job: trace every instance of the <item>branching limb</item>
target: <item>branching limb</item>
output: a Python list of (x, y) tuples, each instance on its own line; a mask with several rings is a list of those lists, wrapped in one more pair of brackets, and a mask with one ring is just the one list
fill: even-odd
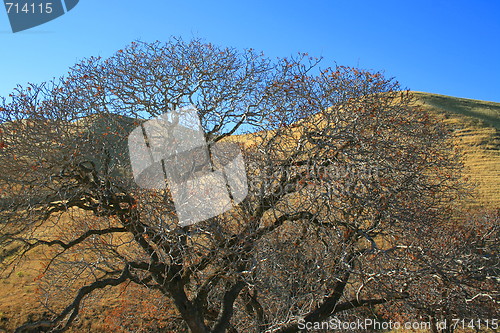
[[(95, 281), (94, 283), (85, 286), (80, 289), (72, 303), (68, 306), (52, 321), (40, 321), (38, 322), (25, 324), (16, 329), (16, 332), (22, 333), (20, 332), (32, 331), (38, 329), (53, 329), (52, 332), (63, 332), (68, 328), (76, 317), (78, 315), (81, 303), (84, 298), (95, 290), (104, 288), (108, 286), (116, 286), (124, 282), (131, 277), (129, 269), (129, 265), (126, 265), (121, 274), (118, 278), (111, 278)], [(60, 328), (55, 328), (67, 317), (66, 323)]]
[(245, 286), (245, 281), (239, 281), (226, 292), (224, 296), (222, 307), (217, 323), (214, 327), (211, 333), (224, 333), (230, 324), (230, 321), (233, 314), (234, 310), (233, 306), (236, 299), (241, 291)]

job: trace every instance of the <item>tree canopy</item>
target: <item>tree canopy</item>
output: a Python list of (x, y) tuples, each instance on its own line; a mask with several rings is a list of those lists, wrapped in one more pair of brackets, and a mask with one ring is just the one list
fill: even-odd
[[(46, 267), (40, 276), (47, 307), (54, 313), (45, 320), (27, 323), (18, 330), (65, 330), (73, 323), (86, 299), (100, 289), (132, 283), (142, 290), (160, 292), (182, 320), (172, 320), (170, 330), (198, 332), (297, 332), (300, 320), (319, 323), (335, 316), (346, 320), (360, 315), (410, 319), (460, 315), (468, 318), (495, 313), (496, 263), (492, 265), (498, 230), (492, 230), (490, 221), (480, 230), (476, 219), (455, 229), (457, 202), (467, 194), (467, 186), (461, 177), (462, 164), (444, 125), (414, 104), (413, 95), (380, 73), (347, 67), (320, 68), (321, 61), (302, 53), (295, 57), (272, 60), (255, 51), (219, 47), (200, 40), (173, 39), (165, 43), (134, 42), (108, 59), (89, 58), (73, 66), (65, 77), (44, 84), (21, 86), (1, 106), (0, 160), (0, 246), (14, 254), (2, 259), (2, 271), (8, 275), (18, 261), (40, 247), (47, 253)], [(179, 226), (170, 189), (143, 189), (134, 182), (127, 145), (128, 134), (147, 120), (188, 105), (196, 109), (209, 150), (221, 143), (235, 143), (242, 149), (248, 182), (247, 198), (223, 214), (189, 226)], [(474, 244), (472, 248), (456, 247), (460, 233)]]

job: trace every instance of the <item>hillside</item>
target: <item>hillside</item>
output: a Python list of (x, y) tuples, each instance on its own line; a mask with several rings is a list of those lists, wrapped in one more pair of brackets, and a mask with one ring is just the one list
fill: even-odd
[[(487, 102), (419, 92), (415, 92), (417, 103), (430, 112), (437, 114), (449, 127), (457, 144), (464, 152), (467, 175), (477, 186), (477, 193), (474, 204), (492, 208), (500, 208), (500, 103)], [(10, 330), (23, 322), (28, 318), (35, 319), (46, 311), (37, 300), (38, 290), (36, 278), (41, 267), (34, 257), (30, 257), (18, 267), (8, 279), (0, 281), (0, 333), (4, 330)], [(124, 303), (136, 301), (132, 292), (128, 290), (129, 295), (116, 292), (106, 292), (102, 302), (88, 310), (73, 331), (85, 330), (98, 331), (105, 331), (115, 326), (109, 324), (115, 313)], [(130, 119), (123, 117), (115, 117), (111, 122), (98, 120), (88, 122), (88, 128), (96, 128), (95, 133), (112, 133), (107, 135), (106, 148), (113, 152), (117, 159), (114, 163), (117, 173), (128, 158), (128, 154), (125, 146), (119, 146), (113, 142), (114, 135), (125, 135), (136, 126)], [(0, 248), (0, 256), (9, 256), (8, 252)], [(43, 258), (44, 253), (35, 253), (38, 257)], [(137, 319), (138, 325), (144, 325)]]
[(462, 148), (465, 158), (466, 174), (477, 186), (476, 204), (492, 208), (500, 208), (500, 103), (488, 102), (420, 92), (415, 92), (419, 104), (431, 112), (438, 114), (453, 131), (453, 136), (458, 147)]

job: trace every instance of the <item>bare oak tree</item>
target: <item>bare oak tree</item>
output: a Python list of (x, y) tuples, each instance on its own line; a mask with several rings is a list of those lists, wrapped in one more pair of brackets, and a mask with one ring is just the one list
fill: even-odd
[[(8, 275), (19, 261), (42, 248), (47, 260), (41, 279), (47, 306), (55, 315), (42, 321), (27, 323), (18, 330), (64, 331), (74, 322), (85, 300), (101, 289), (132, 283), (145, 290), (156, 290), (173, 304), (181, 320), (174, 329), (178, 331), (205, 332), (273, 331), (298, 332), (301, 322), (315, 322), (383, 304), (416, 304), (412, 282), (423, 284), (440, 269), (439, 260), (432, 260), (434, 271), (419, 271), (417, 254), (449, 224), (455, 202), (463, 195), (460, 157), (453, 149), (445, 127), (413, 104), (413, 96), (383, 74), (342, 67), (318, 69), (319, 60), (300, 54), (297, 58), (271, 60), (252, 50), (239, 51), (194, 40), (189, 42), (174, 39), (166, 43), (133, 43), (108, 59), (91, 58), (73, 66), (66, 77), (46, 84), (19, 87), (1, 107), (0, 162), (0, 241), (3, 272)], [(239, 144), (244, 153), (249, 189), (247, 198), (228, 212), (191, 226), (179, 227), (170, 190), (145, 190), (134, 184), (127, 148), (127, 135), (146, 120), (187, 105), (195, 105), (209, 148), (228, 142)]]

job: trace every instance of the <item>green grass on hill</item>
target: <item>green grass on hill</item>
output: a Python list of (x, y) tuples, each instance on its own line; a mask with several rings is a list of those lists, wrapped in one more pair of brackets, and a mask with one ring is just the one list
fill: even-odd
[(499, 130), (500, 130), (500, 103), (498, 103), (453, 97), (442, 95), (418, 92), (414, 92), (418, 99), (422, 101), (426, 104), (439, 109), (448, 113), (457, 114), (481, 120), (487, 124)]

